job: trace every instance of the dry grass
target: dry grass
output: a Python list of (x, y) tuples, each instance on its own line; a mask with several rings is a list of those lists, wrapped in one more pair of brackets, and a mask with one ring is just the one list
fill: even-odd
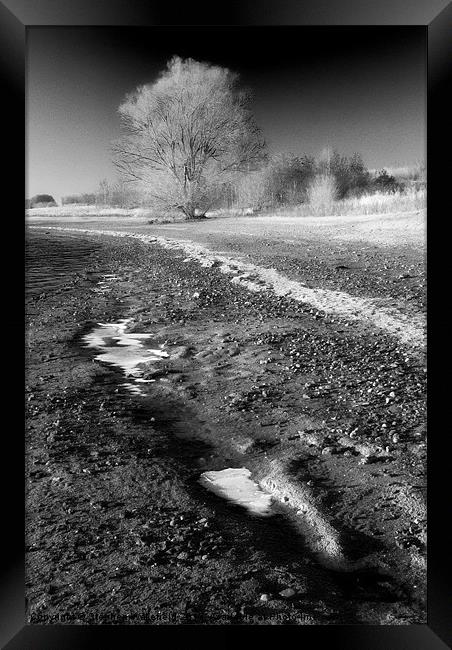
[(320, 211), (317, 206), (303, 204), (290, 208), (282, 208), (272, 213), (282, 215), (301, 216), (299, 217), (312, 216), (320, 213), (326, 216), (384, 214), (419, 211), (426, 208), (426, 189), (410, 189), (404, 192), (390, 193), (379, 192), (355, 198), (344, 199), (339, 201), (330, 202)]
[[(385, 214), (412, 212), (418, 211), (426, 208), (426, 189), (409, 188), (403, 192), (393, 193), (380, 192), (337, 201), (332, 200), (334, 188), (329, 184), (320, 182), (315, 188), (311, 197), (312, 204), (301, 204), (297, 206), (267, 210), (260, 213), (278, 216), (308, 217), (315, 216), (335, 216)], [(140, 208), (128, 209), (75, 205), (57, 207), (35, 208), (26, 210), (27, 217), (53, 217), (57, 218), (100, 217), (122, 217), (129, 219), (147, 220), (151, 223), (177, 223), (185, 220), (183, 213), (175, 212), (163, 212), (148, 208)], [(241, 208), (212, 210), (207, 215), (214, 218), (227, 217), (252, 216), (253, 210)]]
[(103, 207), (92, 205), (69, 204), (64, 206), (36, 208), (26, 210), (26, 216), (31, 217), (107, 217), (146, 218), (153, 222), (157, 222), (161, 221), (168, 222), (174, 222), (183, 220), (183, 215), (178, 212), (163, 212), (148, 208), (135, 208), (131, 209), (107, 207)]
[(146, 216), (153, 211), (141, 208), (131, 209), (100, 207), (93, 205), (68, 204), (63, 206), (53, 207), (34, 208), (27, 210), (27, 215), (32, 216), (52, 216), (59, 217), (76, 215), (101, 216), (119, 215), (126, 216)]
[(316, 214), (321, 214), (330, 213), (335, 201), (337, 194), (337, 187), (334, 177), (328, 174), (323, 174), (315, 177), (309, 186), (307, 192), (308, 203), (312, 212)]
[(381, 192), (356, 198), (348, 199), (338, 202), (347, 212), (355, 213), (360, 212), (365, 214), (382, 213), (405, 211), (412, 211), (426, 208), (426, 189), (409, 189), (404, 192), (390, 193)]

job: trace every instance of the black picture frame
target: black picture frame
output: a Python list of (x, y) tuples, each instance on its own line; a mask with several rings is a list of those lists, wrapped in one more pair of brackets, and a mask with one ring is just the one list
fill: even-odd
[[(428, 82), (427, 143), (429, 184), (428, 195), (429, 222), (435, 225), (428, 231), (429, 301), (442, 276), (441, 260), (447, 260), (448, 239), (440, 236), (435, 224), (446, 221), (448, 214), (442, 214), (450, 205), (450, 170), (447, 165), (447, 138), (452, 106), (447, 94), (450, 84), (452, 5), (442, 0), (381, 0), (377, 3), (363, 0), (317, 2), (313, 0), (276, 0), (272, 2), (230, 1), (217, 12), (188, 3), (169, 7), (143, 0), (0, 0), (0, 62), (4, 100), (2, 106), (4, 128), (12, 135), (3, 176), (4, 186), (14, 199), (8, 208), (19, 213), (4, 226), (4, 235), (16, 252), (4, 270), (4, 298), (8, 313), (4, 336), (15, 344), (14, 366), (10, 366), (5, 403), (15, 406), (15, 423), (5, 430), (7, 462), (11, 470), (5, 493), (2, 569), (0, 582), (1, 596), (1, 643), (7, 649), (107, 647), (112, 643), (126, 644), (153, 643), (155, 628), (151, 626), (34, 626), (25, 624), (24, 583), (24, 442), (21, 421), (23, 374), (17, 351), (23, 349), (24, 319), (23, 281), (24, 271), (23, 249), (24, 231), (23, 213), (25, 136), (21, 147), (25, 118), (25, 59), (27, 30), (34, 26), (113, 25), (282, 25), (422, 25), (428, 33)], [(447, 403), (446, 382), (439, 381), (433, 368), (447, 336), (447, 320), (429, 309), (429, 405), (428, 504), (428, 625), (396, 626), (301, 626), (294, 631), (303, 643), (325, 643), (337, 648), (355, 649), (439, 649), (451, 646), (452, 634), (447, 564), (451, 547), (443, 507), (447, 499), (448, 460), (443, 441), (434, 437), (446, 432), (447, 418), (441, 423), (442, 410)], [(207, 632), (209, 626), (161, 626), (164, 635), (183, 632), (185, 644), (189, 635)], [(266, 626), (264, 634), (279, 635), (284, 631), (278, 626), (271, 632)], [(234, 625), (221, 630), (226, 636), (237, 632)]]

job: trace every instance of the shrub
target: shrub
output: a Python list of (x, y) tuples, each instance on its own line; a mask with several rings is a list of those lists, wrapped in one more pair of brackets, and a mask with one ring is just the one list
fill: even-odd
[(54, 201), (51, 201), (47, 202), (40, 202), (33, 204), (32, 208), (45, 208), (58, 207), (56, 202)]
[(337, 185), (335, 179), (331, 174), (324, 173), (316, 176), (309, 185), (307, 192), (308, 201), (312, 209), (317, 213), (323, 213), (332, 206), (337, 197)]
[(268, 201), (272, 206), (283, 205), (293, 205), (306, 201), (307, 189), (315, 174), (315, 162), (314, 158), (307, 156), (296, 156), (292, 154), (280, 154), (273, 157), (270, 162), (267, 169), (267, 183)]
[(237, 207), (244, 209), (250, 208), (255, 210), (259, 210), (265, 205), (267, 197), (268, 183), (266, 169), (252, 172), (238, 178), (235, 188), (235, 197)]
[(26, 208), (52, 207), (56, 207), (57, 203), (51, 195), (43, 194), (39, 194), (41, 195), (36, 195), (31, 198), (28, 202), (26, 200)]
[(97, 197), (95, 193), (83, 193), (79, 194), (70, 195), (62, 197), (62, 205), (71, 205), (75, 204), (82, 205), (95, 205)]
[[(308, 186), (315, 174), (315, 160), (307, 156), (297, 156), (293, 154), (278, 154), (271, 157), (266, 166), (235, 178), (233, 186), (234, 205), (240, 209), (249, 208), (257, 209), (278, 207), (284, 205), (295, 205), (306, 201)], [(232, 207), (229, 201), (227, 207)]]
[(378, 192), (392, 193), (399, 192), (403, 190), (403, 185), (397, 181), (395, 177), (391, 175), (390, 176), (384, 168), (378, 174), (376, 178), (375, 177), (372, 184), (374, 190)]
[[(426, 208), (426, 189), (421, 189), (409, 188), (401, 192), (391, 192), (387, 193), (379, 192), (375, 192), (368, 194), (364, 194), (359, 197), (352, 197), (336, 201), (328, 207), (328, 214), (346, 216), (350, 215), (379, 214), (389, 214), (419, 212)], [(285, 209), (281, 209), (276, 213), (281, 216), (285, 216), (308, 217), (313, 215), (313, 211), (312, 207), (306, 204), (300, 204), (294, 207)]]
[(333, 176), (336, 182), (337, 196), (338, 200), (351, 196), (359, 196), (369, 189), (371, 181), (371, 177), (361, 158), (360, 154), (356, 153), (349, 157), (340, 155), (337, 151), (323, 153), (317, 162), (317, 174), (328, 174)]

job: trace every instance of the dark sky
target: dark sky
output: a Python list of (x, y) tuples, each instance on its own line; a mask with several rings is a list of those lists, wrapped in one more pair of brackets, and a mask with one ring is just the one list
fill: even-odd
[(117, 109), (125, 94), (141, 84), (153, 81), (173, 54), (226, 66), (240, 73), (243, 84), (253, 90), (256, 119), (272, 151), (317, 154), (328, 144), (346, 155), (359, 151), (370, 168), (410, 164), (425, 158), (425, 27), (255, 27), (55, 28), (37, 27), (28, 29), (27, 124), (27, 197), (37, 193), (49, 193), (59, 200), (61, 195), (94, 190), (102, 178), (116, 179), (110, 153), (111, 142), (118, 136), (119, 123)]

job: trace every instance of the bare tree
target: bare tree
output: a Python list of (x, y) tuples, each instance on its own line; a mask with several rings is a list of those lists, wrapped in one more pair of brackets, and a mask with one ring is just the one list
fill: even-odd
[(262, 169), (242, 175), (240, 177), (235, 185), (236, 200), (239, 207), (243, 209), (258, 210), (262, 208), (267, 198), (269, 181), (269, 177), (268, 168), (262, 168)]
[(122, 125), (122, 136), (115, 146), (115, 164), (126, 178), (136, 182), (163, 207), (180, 209), (189, 219), (208, 210), (223, 185), (240, 172), (254, 169), (263, 159), (265, 146), (250, 109), (250, 94), (237, 87), (238, 75), (224, 68), (174, 56), (168, 63), (166, 69), (155, 83), (141, 86), (127, 96), (119, 108)]
[(103, 206), (107, 205), (110, 197), (110, 187), (107, 179), (104, 179), (100, 181), (98, 191), (98, 203), (102, 204)]

